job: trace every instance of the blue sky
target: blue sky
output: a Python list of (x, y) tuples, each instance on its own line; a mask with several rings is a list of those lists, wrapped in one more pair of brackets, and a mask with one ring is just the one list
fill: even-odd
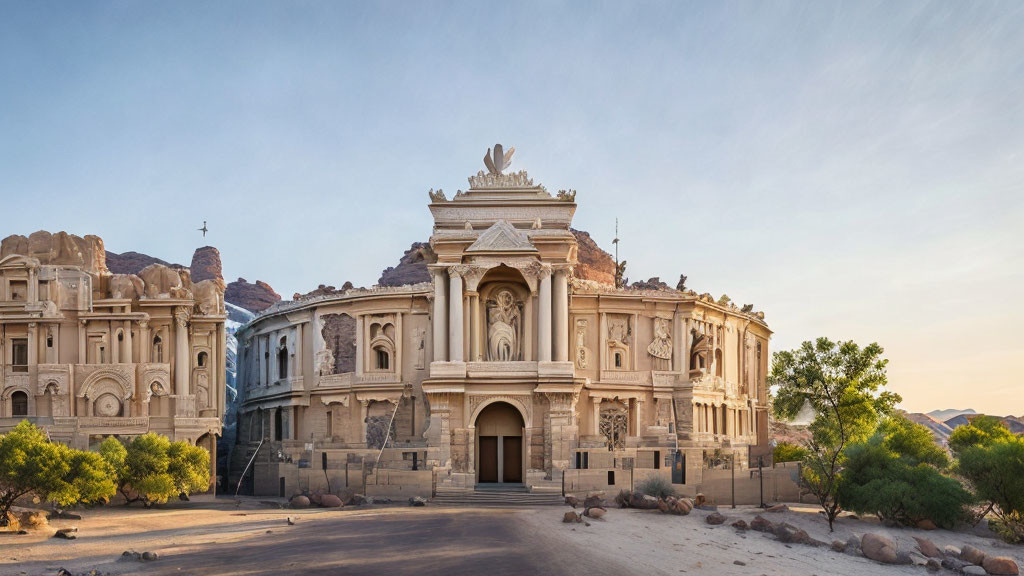
[[(708, 2), (704, 3), (484, 2), (1, 2), (0, 17), (0, 235), (44, 229), (99, 234), (114, 252), (135, 250), (186, 264), (195, 248), (208, 243), (221, 249), (226, 276), (265, 280), (286, 297), (324, 283), (370, 285), (409, 245), (429, 237), (428, 188), (463, 189), (488, 147), (498, 142), (518, 148), (514, 164), (548, 187), (578, 190), (576, 223), (609, 249), (617, 216), (630, 278), (690, 276), (690, 286), (765, 309), (777, 350), (820, 335), (882, 344), (887, 350), (891, 385), (911, 411), (960, 406), (995, 413), (1024, 414), (1024, 348), (1017, 330), (1024, 317), (1024, 48), (1024, 4), (1017, 2)], [(205, 219), (212, 231), (205, 241), (195, 230)]]

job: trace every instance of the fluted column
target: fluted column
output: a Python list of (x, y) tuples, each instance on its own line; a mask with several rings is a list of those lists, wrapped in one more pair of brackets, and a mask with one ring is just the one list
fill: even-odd
[(481, 345), (482, 341), (481, 313), (479, 302), (479, 292), (468, 292), (470, 308), (470, 324), (471, 328), (470, 335), (470, 361), (481, 361), (483, 357)]
[(188, 309), (180, 307), (175, 310), (175, 334), (176, 338), (175, 349), (175, 373), (174, 377), (175, 387), (175, 393), (180, 396), (185, 396), (190, 394), (189, 385), (189, 365), (190, 357), (189, 342), (187, 328), (189, 317)]
[(124, 322), (123, 331), (124, 336), (123, 343), (123, 348), (120, 353), (122, 363), (133, 364), (133, 341), (131, 329), (131, 321), (129, 320)]
[(560, 362), (568, 362), (568, 354), (569, 324), (567, 270), (559, 270), (554, 274), (553, 312), (554, 316), (553, 325), (554, 351), (554, 360)]
[(450, 308), (449, 321), (449, 357), (451, 362), (464, 362), (464, 327), (462, 283), (462, 277), (454, 267), (449, 269), (450, 280), (449, 293)]
[(551, 345), (552, 331), (552, 304), (551, 291), (552, 293), (550, 270), (542, 271), (538, 298), (539, 304), (538, 346), (539, 350), (538, 356), (540, 362), (550, 362), (552, 358), (552, 349)]
[(447, 361), (447, 342), (448, 336), (447, 319), (447, 295), (445, 291), (445, 272), (442, 268), (433, 270), (434, 284), (433, 313), (432, 323), (433, 327), (433, 361)]

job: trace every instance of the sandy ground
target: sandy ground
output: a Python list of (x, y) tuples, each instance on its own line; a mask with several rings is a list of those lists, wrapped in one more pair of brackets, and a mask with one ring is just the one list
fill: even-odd
[[(590, 520), (589, 525), (560, 523), (567, 506), (510, 510), (395, 506), (367, 508), (288, 510), (254, 499), (205, 499), (157, 510), (111, 507), (84, 511), (82, 520), (55, 520), (47, 530), (22, 536), (0, 535), (0, 575), (54, 575), (61, 566), (79, 574), (94, 568), (108, 575), (137, 574), (241, 575), (246, 574), (485, 574), (489, 576), (544, 574), (595, 576), (630, 574), (813, 575), (928, 574), (922, 567), (885, 567), (866, 559), (835, 553), (825, 548), (783, 544), (758, 532), (739, 533), (727, 524), (739, 518), (749, 521), (759, 512), (756, 508), (720, 509), (730, 519), (722, 526), (707, 526), (702, 510), (682, 518), (653, 511), (610, 509), (603, 520)], [(914, 549), (913, 535), (925, 536), (938, 545), (968, 543), (994, 554), (1012, 556), (1024, 567), (1024, 549), (978, 534), (884, 528), (875, 521), (842, 519), (830, 536), (825, 520), (811, 507), (799, 507), (788, 512), (764, 515), (774, 522), (785, 521), (801, 527), (823, 542), (875, 530), (890, 535), (905, 549)], [(156, 551), (161, 559), (147, 563), (119, 560), (122, 550)], [(79, 526), (79, 540), (67, 541), (50, 537), (56, 528)]]
[[(603, 558), (610, 562), (627, 558), (636, 574), (658, 575), (679, 574), (814, 576), (837, 575), (846, 576), (915, 574), (921, 576), (929, 573), (923, 567), (907, 566), (886, 566), (864, 558), (834, 552), (829, 549), (779, 543), (771, 536), (754, 531), (740, 532), (728, 525), (739, 518), (750, 522), (761, 511), (754, 507), (722, 508), (718, 510), (728, 518), (725, 524), (716, 526), (707, 525), (703, 520), (710, 512), (697, 510), (685, 517), (663, 514), (657, 511), (610, 509), (603, 519), (590, 521), (590, 526), (559, 523), (565, 509), (542, 511), (522, 518), (539, 537), (562, 540), (567, 549), (585, 550), (588, 556)], [(761, 514), (774, 523), (788, 522), (806, 530), (811, 537), (826, 542), (845, 540), (852, 534), (861, 535), (866, 532), (883, 533), (896, 540), (902, 549), (917, 551), (912, 535), (927, 538), (939, 546), (971, 544), (990, 554), (1013, 557), (1024, 568), (1024, 546), (1011, 546), (991, 537), (943, 530), (928, 531), (885, 527), (873, 519), (841, 519), (836, 524), (834, 533), (830, 534), (826, 520), (815, 508), (799, 505), (786, 512)]]

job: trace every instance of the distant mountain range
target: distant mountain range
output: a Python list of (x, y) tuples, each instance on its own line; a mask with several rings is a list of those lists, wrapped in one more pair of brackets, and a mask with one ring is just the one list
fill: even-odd
[(972, 409), (944, 409), (942, 410), (934, 410), (927, 413), (927, 415), (939, 421), (944, 422), (949, 419), (964, 414), (973, 415), (978, 413)]
[[(927, 413), (906, 413), (905, 416), (910, 420), (929, 428), (932, 432), (937, 442), (943, 445), (947, 443), (950, 435), (955, 428), (969, 424), (972, 419), (982, 415), (971, 409), (946, 409), (944, 410), (937, 410)], [(1004, 416), (997, 416), (1013, 434), (1024, 434), (1024, 417)]]

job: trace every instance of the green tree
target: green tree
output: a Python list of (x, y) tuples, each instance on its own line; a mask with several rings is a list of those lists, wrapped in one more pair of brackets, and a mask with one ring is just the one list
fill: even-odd
[(834, 342), (826, 338), (818, 338), (815, 342), (806, 341), (796, 350), (779, 352), (774, 355), (769, 384), (777, 388), (774, 400), (774, 410), (777, 418), (793, 419), (807, 402), (814, 409), (815, 417), (810, 426), (811, 437), (802, 470), (803, 482), (816, 497), (825, 513), (831, 532), (836, 517), (841, 510), (837, 496), (844, 460), (844, 450), (849, 443), (864, 440), (873, 430), (880, 416), (891, 413), (895, 404), (901, 400), (898, 395), (883, 389), (887, 382), (885, 371), (887, 360), (882, 358), (883, 348), (875, 342), (863, 348), (851, 341)]
[(996, 418), (978, 417), (973, 419), (969, 425), (958, 427), (950, 437), (950, 445), (957, 459), (956, 469), (972, 486), (978, 498), (988, 504), (986, 514), (991, 510), (998, 518), (996, 526), (1001, 535), (1010, 542), (1024, 542), (1024, 437), (1015, 436)]
[(62, 506), (101, 501), (115, 494), (110, 469), (98, 455), (72, 449), (62, 444), (51, 442), (41, 430), (27, 420), (23, 420), (14, 429), (0, 437), (0, 524), (6, 525), (9, 511), (18, 498), (30, 494)]
[(167, 502), (170, 497), (205, 490), (208, 485), (210, 472), (210, 457), (208, 451), (181, 441), (172, 443), (165, 437), (151, 432), (134, 438), (127, 446), (112, 437), (105, 440), (100, 449), (105, 459), (116, 472), (118, 489), (125, 496), (126, 505), (141, 501), (146, 507)]
[(865, 442), (848, 445), (838, 495), (842, 508), (865, 514), (874, 514), (883, 519), (909, 525), (928, 519), (943, 527), (951, 528), (966, 518), (966, 508), (973, 500), (972, 496), (957, 480), (941, 473), (949, 467), (950, 461), (945, 452), (936, 445), (929, 430), (898, 415), (882, 420), (875, 435)]
[(807, 449), (798, 445), (786, 442), (782, 442), (777, 444), (773, 450), (773, 458), (774, 462), (795, 462), (802, 461), (807, 455)]

